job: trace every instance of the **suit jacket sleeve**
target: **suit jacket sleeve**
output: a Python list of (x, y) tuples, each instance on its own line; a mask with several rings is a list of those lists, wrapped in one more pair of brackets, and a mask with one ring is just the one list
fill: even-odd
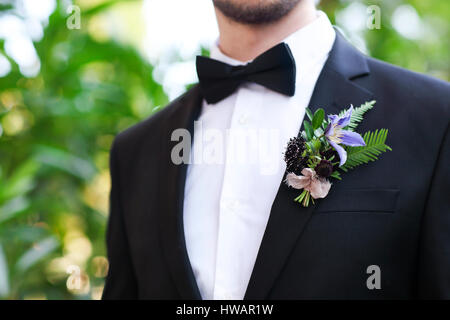
[(422, 224), (422, 231), (420, 247), (419, 266), (418, 293), (419, 298), (428, 299), (450, 299), (450, 193), (450, 137), (448, 125), (440, 150), (432, 181)]
[(120, 191), (118, 165), (116, 153), (116, 144), (114, 144), (111, 151), (110, 160), (111, 182), (110, 205), (110, 213), (107, 231), (107, 248), (109, 264), (109, 268), (102, 299), (137, 299), (137, 283), (133, 269), (125, 228), (120, 201)]

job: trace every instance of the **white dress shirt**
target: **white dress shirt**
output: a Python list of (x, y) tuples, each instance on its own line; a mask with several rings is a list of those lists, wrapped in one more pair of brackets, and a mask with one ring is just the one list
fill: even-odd
[[(296, 65), (296, 91), (292, 98), (253, 83), (245, 83), (231, 95), (214, 105), (203, 102), (201, 114), (195, 126), (193, 148), (185, 185), (184, 214), (184, 229), (187, 251), (199, 289), (203, 299), (243, 299), (250, 278), (273, 203), (285, 171), (283, 153), (289, 139), (297, 135), (317, 80), (334, 42), (335, 32), (325, 14), (319, 11), (317, 19), (289, 36), (284, 41), (291, 49)], [(211, 50), (211, 58), (233, 65), (245, 64), (224, 55), (216, 45)]]

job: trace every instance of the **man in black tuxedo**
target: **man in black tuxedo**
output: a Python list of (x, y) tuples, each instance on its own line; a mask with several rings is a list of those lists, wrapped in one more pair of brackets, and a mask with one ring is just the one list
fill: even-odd
[[(197, 66), (200, 82), (155, 115), (118, 135), (111, 150), (111, 206), (107, 237), (109, 268), (103, 299), (379, 299), (450, 298), (450, 139), (449, 130), (450, 108), (450, 85), (445, 82), (405, 70), (365, 56), (354, 48), (331, 27), (325, 15), (317, 12), (311, 0), (214, 0), (221, 38), (211, 52), (211, 59), (198, 57)], [(293, 201), (299, 192), (283, 184), (284, 167), (261, 174), (253, 165), (233, 165), (222, 161), (213, 165), (189, 162), (173, 163), (173, 149), (181, 142), (172, 135), (179, 128), (194, 134), (193, 146), (203, 143), (194, 130), (194, 120), (220, 132), (239, 127), (275, 129), (281, 142), (298, 133), (307, 107), (314, 110), (322, 106), (327, 114), (335, 114), (352, 104), (356, 106), (371, 100), (377, 101), (358, 128), (359, 133), (384, 127), (389, 129), (388, 144), (393, 150), (382, 155), (378, 161), (363, 165), (343, 175), (342, 180), (334, 183), (327, 197), (306, 208)], [(268, 148), (277, 161), (282, 161), (283, 155), (278, 147)], [(225, 159), (230, 150), (225, 146)]]

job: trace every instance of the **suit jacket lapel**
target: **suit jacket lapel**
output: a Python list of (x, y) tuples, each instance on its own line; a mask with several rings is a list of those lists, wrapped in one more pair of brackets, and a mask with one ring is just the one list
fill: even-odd
[[(246, 291), (245, 299), (269, 299), (270, 291), (294, 247), (308, 223), (314, 211), (315, 207), (311, 205), (307, 209), (292, 200), (299, 194), (299, 190), (288, 188), (282, 181), (271, 209), (270, 217), (260, 247), (251, 278)], [(320, 107), (324, 109), (326, 113), (337, 113), (342, 109), (352, 104), (358, 106), (366, 101), (372, 100), (372, 94), (354, 83), (355, 79), (369, 74), (366, 58), (343, 39), (341, 35), (337, 33), (336, 39), (327, 61), (316, 84), (309, 106), (312, 111)], [(320, 205), (320, 201), (328, 201), (322, 198), (316, 205)]]
[(198, 116), (201, 109), (202, 99), (197, 85), (173, 103), (169, 114), (166, 118), (161, 139), (161, 152), (157, 155), (161, 157), (162, 169), (159, 174), (160, 188), (160, 201), (159, 220), (161, 244), (167, 264), (169, 270), (182, 299), (202, 299), (189, 261), (186, 247), (184, 234), (183, 219), (184, 188), (186, 176), (187, 164), (175, 165), (171, 159), (171, 152), (173, 147), (180, 142), (171, 140), (171, 136), (173, 131), (180, 128), (188, 129), (193, 138), (193, 127), (194, 121)]

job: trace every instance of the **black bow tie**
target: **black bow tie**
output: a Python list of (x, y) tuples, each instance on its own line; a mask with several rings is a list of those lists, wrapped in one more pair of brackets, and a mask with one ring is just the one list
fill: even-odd
[(269, 89), (289, 96), (293, 96), (295, 92), (295, 62), (288, 45), (284, 43), (280, 43), (257, 57), (251, 62), (245, 65), (233, 66), (227, 64), (216, 60), (201, 56), (197, 56), (196, 63), (201, 92), (208, 103), (215, 103), (225, 98), (230, 95), (244, 82), (253, 82), (264, 86)]

